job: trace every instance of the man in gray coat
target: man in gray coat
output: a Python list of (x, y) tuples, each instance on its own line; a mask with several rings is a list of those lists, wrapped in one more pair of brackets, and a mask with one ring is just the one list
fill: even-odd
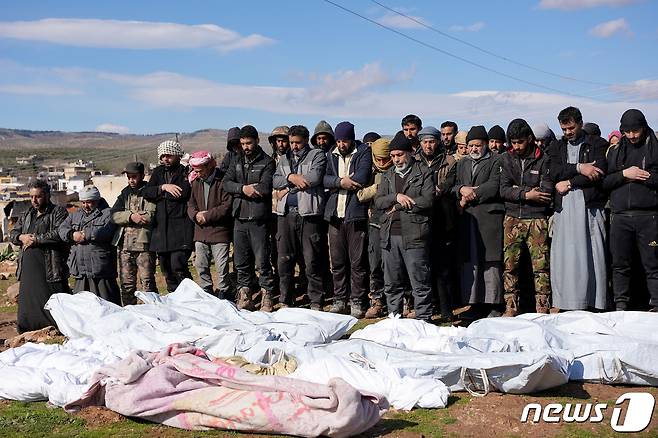
[(416, 318), (430, 323), (433, 311), (431, 276), (429, 254), (430, 228), (430, 217), (434, 196), (434, 185), (432, 175), (427, 167), (413, 158), (413, 142), (400, 130), (390, 144), (390, 153), (394, 166), (383, 173), (374, 203), (375, 208), (385, 211), (381, 218), (381, 227), (380, 231), (385, 283), (384, 289), (389, 313), (402, 314), (404, 287), (407, 283), (406, 276), (412, 288)]
[(321, 310), (323, 291), (321, 240), (324, 205), (324, 192), (323, 179), (326, 167), (326, 154), (320, 149), (311, 149), (308, 143), (309, 131), (304, 125), (291, 126), (289, 133), (290, 148), (285, 154), (280, 156), (273, 178), (273, 186), (277, 193), (276, 213), (278, 217), (277, 236), (278, 267), (281, 305), (286, 306), (292, 304), (294, 266), (297, 259), (303, 257), (308, 285), (308, 295), (311, 302), (311, 310)]
[(108, 301), (120, 305), (121, 301), (119, 288), (116, 281), (117, 273), (117, 263), (116, 248), (111, 244), (117, 226), (111, 221), (111, 214), (109, 206), (95, 186), (86, 186), (78, 193), (82, 208), (68, 216), (60, 226), (58, 231), (60, 237), (63, 241), (72, 245), (68, 261), (68, 265), (72, 276), (76, 278), (72, 292), (89, 291)]

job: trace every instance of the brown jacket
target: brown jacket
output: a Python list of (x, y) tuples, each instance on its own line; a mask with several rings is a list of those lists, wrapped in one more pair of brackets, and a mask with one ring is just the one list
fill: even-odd
[[(204, 195), (204, 182), (200, 177), (193, 181), (191, 188), (191, 196), (188, 202), (188, 215), (195, 224), (194, 229), (194, 241), (212, 244), (217, 243), (229, 243), (231, 239), (233, 224), (232, 219), (232, 196), (223, 190), (222, 185), (222, 180), (219, 176), (216, 170), (210, 186), (207, 206)], [(207, 222), (202, 225), (198, 224), (195, 218), (196, 214), (202, 211), (207, 211)]]

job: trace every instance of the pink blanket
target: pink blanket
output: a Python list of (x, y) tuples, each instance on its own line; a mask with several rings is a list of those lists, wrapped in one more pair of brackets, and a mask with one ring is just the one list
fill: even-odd
[(286, 377), (253, 375), (218, 359), (210, 360), (203, 351), (186, 345), (175, 344), (158, 353), (133, 352), (129, 357), (115, 364), (101, 368), (94, 377), (94, 383), (81, 399), (66, 405), (68, 411), (92, 405), (103, 405), (123, 415), (143, 418), (155, 422), (190, 430), (224, 429), (240, 431), (276, 433), (303, 436), (321, 436), (344, 437), (361, 433), (375, 425), (388, 407), (386, 400), (374, 395), (363, 395), (340, 378), (332, 379), (327, 386)]

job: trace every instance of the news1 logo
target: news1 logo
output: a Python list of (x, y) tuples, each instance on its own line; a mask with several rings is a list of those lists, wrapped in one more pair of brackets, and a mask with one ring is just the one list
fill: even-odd
[[(543, 406), (537, 403), (530, 403), (525, 406), (521, 415), (521, 422), (526, 424), (529, 420), (535, 423), (542, 421), (548, 423), (581, 423), (586, 422), (599, 423), (604, 420), (609, 406), (605, 403), (583, 403), (567, 404), (553, 403)], [(655, 399), (651, 393), (625, 393), (617, 399), (613, 408), (610, 423), (613, 430), (617, 432), (639, 432), (645, 429), (651, 421), (654, 409)], [(628, 400), (625, 417), (621, 418), (624, 410), (623, 405)]]

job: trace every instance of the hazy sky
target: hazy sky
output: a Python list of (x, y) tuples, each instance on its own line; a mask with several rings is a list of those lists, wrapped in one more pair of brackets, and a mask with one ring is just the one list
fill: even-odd
[(107, 130), (116, 132), (149, 133), (221, 128), (250, 123), (265, 132), (280, 124), (306, 124), (312, 130), (320, 118), (333, 124), (345, 119), (355, 123), (359, 135), (371, 130), (393, 134), (406, 113), (416, 113), (430, 126), (451, 118), (464, 128), (474, 124), (506, 126), (511, 119), (521, 117), (557, 128), (556, 113), (568, 104), (581, 107), (585, 120), (599, 123), (604, 133), (617, 128), (622, 111), (633, 106), (644, 111), (655, 130), (658, 126), (658, 2), (654, 0), (545, 0), (379, 1), (414, 20), (385, 9), (370, 0), (331, 0), (338, 4), (417, 40), (413, 41), (322, 0), (240, 1), (50, 1), (3, 0), (0, 18), (0, 127), (74, 131)]

